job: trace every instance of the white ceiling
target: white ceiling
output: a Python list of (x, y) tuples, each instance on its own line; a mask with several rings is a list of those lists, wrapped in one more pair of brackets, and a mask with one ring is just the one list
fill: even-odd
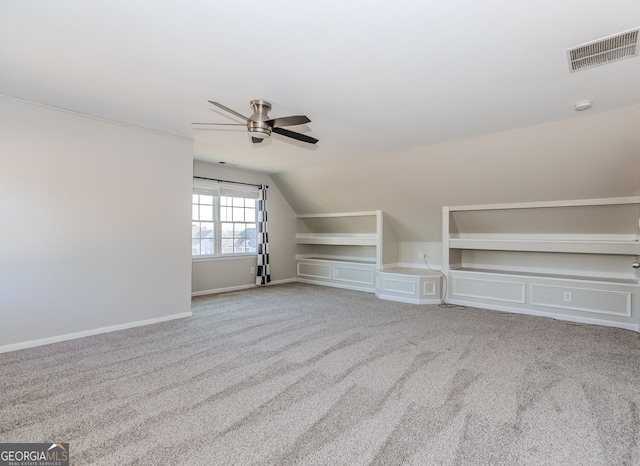
[[(634, 58), (573, 74), (569, 73), (565, 52), (567, 48), (640, 26), (640, 3), (636, 0), (484, 0), (431, 1), (419, 0), (340, 0), (204, 1), (113, 0), (105, 1), (0, 1), (0, 93), (195, 139), (195, 158), (269, 172), (278, 172), (346, 158), (397, 150), (582, 116), (572, 109), (576, 100), (593, 99), (595, 105), (589, 114), (640, 104), (640, 58)], [(233, 122), (229, 117), (206, 102), (214, 99), (248, 116), (250, 99), (266, 99), (274, 105), (270, 117), (305, 113), (313, 122), (299, 129), (321, 140), (315, 148), (277, 135), (261, 145), (252, 146), (244, 130), (222, 129), (200, 130), (192, 128), (191, 121)]]

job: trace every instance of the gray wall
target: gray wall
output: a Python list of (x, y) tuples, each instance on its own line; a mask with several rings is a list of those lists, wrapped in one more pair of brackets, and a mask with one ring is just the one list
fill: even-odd
[(3, 314), (0, 329), (0, 346), (25, 342), (190, 312), (190, 200), (192, 181), (192, 142), (3, 97), (0, 97), (0, 266), (0, 310)]
[[(231, 181), (259, 184), (266, 184), (270, 187), (267, 192), (268, 206), (268, 224), (270, 256), (270, 269), (272, 281), (286, 280), (295, 277), (295, 235), (296, 221), (295, 214), (287, 201), (268, 175), (264, 173), (242, 170), (211, 163), (196, 160), (193, 165), (194, 175)], [(256, 258), (253, 256), (244, 258), (228, 258), (199, 261), (193, 260), (192, 279), (192, 292), (198, 294), (255, 284), (255, 274), (250, 272), (251, 267), (256, 265)]]
[(639, 172), (640, 168), (640, 106), (620, 110), (475, 138), (420, 147), (397, 153), (379, 154), (271, 175), (276, 183), (297, 213), (315, 213), (384, 210), (400, 241), (399, 262), (418, 262), (416, 251), (427, 251), (433, 256), (435, 265), (440, 263), (437, 244), (441, 241), (441, 208), (445, 205), (459, 205), (630, 196), (640, 194)]

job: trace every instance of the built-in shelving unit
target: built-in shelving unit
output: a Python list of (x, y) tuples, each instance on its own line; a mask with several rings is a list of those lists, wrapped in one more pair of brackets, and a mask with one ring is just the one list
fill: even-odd
[(375, 291), (375, 276), (382, 263), (382, 234), (383, 214), (380, 210), (362, 212), (315, 214), (299, 215), (296, 237), (297, 249), (296, 255), (297, 269), (297, 277), (298, 281), (365, 291)]
[(375, 292), (378, 298), (416, 304), (435, 304), (440, 302), (441, 290), (441, 275), (427, 270), (397, 267), (398, 241), (392, 226), (381, 210), (362, 212), (299, 215), (296, 237), (296, 254), (297, 280), (303, 282), (370, 292)]
[(450, 303), (547, 316), (575, 321), (622, 327), (638, 331), (640, 323), (640, 275), (631, 265), (640, 257), (639, 229), (640, 213), (640, 197), (602, 199), (443, 207), (443, 271), (448, 278), (449, 288), (445, 300)]

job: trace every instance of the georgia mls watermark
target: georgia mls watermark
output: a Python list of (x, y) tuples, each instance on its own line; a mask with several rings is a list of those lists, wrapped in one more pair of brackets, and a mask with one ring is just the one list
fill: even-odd
[(69, 443), (0, 443), (0, 466), (69, 466)]

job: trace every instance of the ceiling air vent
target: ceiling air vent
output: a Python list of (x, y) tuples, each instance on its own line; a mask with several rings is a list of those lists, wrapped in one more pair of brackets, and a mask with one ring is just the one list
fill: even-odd
[(638, 36), (640, 28), (631, 30), (601, 39), (577, 46), (567, 50), (567, 55), (571, 72), (575, 72), (621, 60), (627, 58), (638, 56), (639, 49), (638, 44)]

